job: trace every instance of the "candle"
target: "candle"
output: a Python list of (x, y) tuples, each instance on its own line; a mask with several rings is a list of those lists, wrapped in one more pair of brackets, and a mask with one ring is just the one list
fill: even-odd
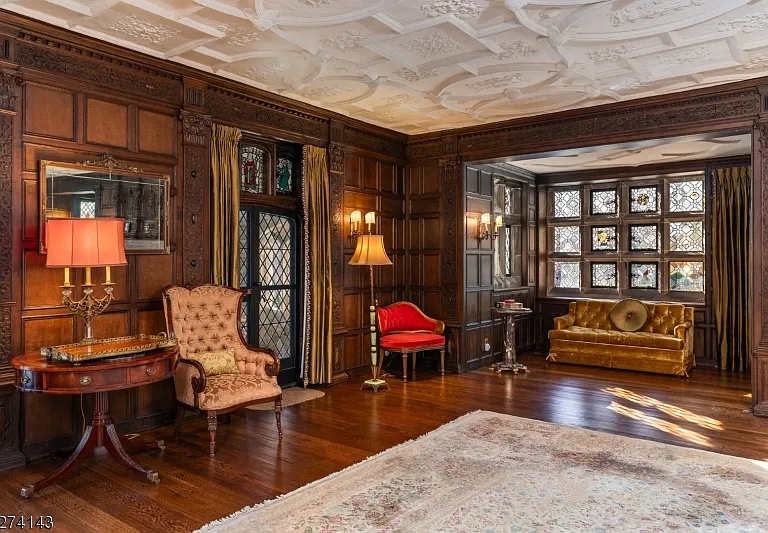
[(86, 267), (85, 272), (85, 281), (84, 285), (86, 286), (90, 286), (92, 285), (91, 276), (91, 269), (90, 267)]
[(111, 284), (111, 268), (110, 266), (106, 266), (106, 278), (105, 283), (109, 284), (110, 282)]
[(64, 268), (64, 284), (65, 286), (69, 286), (70, 284), (70, 269), (68, 268)]

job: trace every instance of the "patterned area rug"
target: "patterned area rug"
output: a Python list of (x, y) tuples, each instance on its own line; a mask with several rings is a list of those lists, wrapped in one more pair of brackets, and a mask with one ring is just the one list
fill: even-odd
[(443, 426), (417, 440), (405, 443), (271, 502), (248, 508), (199, 530), (232, 533), (341, 533), (384, 532), (392, 533), (629, 532), (635, 533), (676, 531), (757, 533), (768, 531), (768, 463), (482, 411), (476, 411)]
[[(325, 396), (324, 392), (314, 389), (299, 387), (290, 387), (283, 390), (282, 407), (284, 408), (319, 398)], [(258, 404), (247, 407), (248, 409), (255, 410), (265, 410), (274, 411), (274, 403), (270, 402), (268, 403)]]

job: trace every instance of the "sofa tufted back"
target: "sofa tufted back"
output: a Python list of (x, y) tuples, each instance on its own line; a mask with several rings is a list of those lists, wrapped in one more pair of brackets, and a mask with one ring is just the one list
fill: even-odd
[(377, 308), (377, 322), (381, 335), (385, 335), (397, 332), (417, 332), (442, 333), (439, 321), (430, 318), (423, 314), (419, 308), (413, 304), (408, 302), (399, 302), (383, 308)]
[(180, 356), (185, 358), (187, 354), (234, 348), (238, 369), (241, 373), (257, 375), (264, 378), (264, 362), (271, 362), (271, 357), (264, 353), (250, 350), (241, 340), (239, 329), (239, 312), (242, 292), (231, 288), (211, 285), (204, 285), (190, 289), (179, 287), (172, 287), (165, 290), (166, 322), (170, 319), (171, 323), (166, 325), (177, 339)]
[[(686, 307), (682, 304), (666, 303), (657, 304), (645, 303), (649, 313), (648, 319), (645, 325), (641, 330), (642, 332), (673, 335), (675, 326), (687, 321), (693, 323), (693, 308)], [(609, 314), (616, 302), (600, 300), (580, 300), (569, 304), (569, 313), (575, 317), (573, 326), (605, 330), (613, 330), (614, 328), (610, 320)]]

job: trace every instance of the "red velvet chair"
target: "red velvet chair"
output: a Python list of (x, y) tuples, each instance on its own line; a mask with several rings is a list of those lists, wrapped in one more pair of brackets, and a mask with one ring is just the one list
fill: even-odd
[(445, 372), (444, 364), (445, 358), (445, 338), (442, 334), (446, 326), (442, 321), (427, 317), (417, 306), (409, 302), (397, 302), (388, 306), (377, 309), (377, 323), (379, 334), (379, 348), (381, 352), (401, 353), (403, 360), (403, 382), (407, 381), (407, 362), (409, 354), (413, 354), (413, 376), (415, 380), (416, 354), (423, 351), (439, 350), (441, 374)]

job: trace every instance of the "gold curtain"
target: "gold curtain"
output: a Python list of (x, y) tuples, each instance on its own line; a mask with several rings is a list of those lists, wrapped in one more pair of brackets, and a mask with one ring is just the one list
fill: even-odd
[(333, 372), (332, 335), (331, 223), (333, 218), (330, 212), (330, 185), (326, 149), (308, 145), (304, 147), (303, 170), (303, 189), (305, 212), (306, 236), (306, 249), (309, 265), (309, 295), (307, 305), (307, 329), (304, 384), (331, 384)]
[(213, 124), (211, 140), (211, 166), (213, 186), (213, 283), (239, 288), (239, 263), (238, 258), (240, 190), (239, 144), (242, 134), (237, 128)]
[(714, 170), (713, 232), (713, 269), (714, 303), (718, 352), (721, 370), (749, 371), (751, 356), (751, 304), (750, 209), (751, 169), (747, 167), (718, 169)]

